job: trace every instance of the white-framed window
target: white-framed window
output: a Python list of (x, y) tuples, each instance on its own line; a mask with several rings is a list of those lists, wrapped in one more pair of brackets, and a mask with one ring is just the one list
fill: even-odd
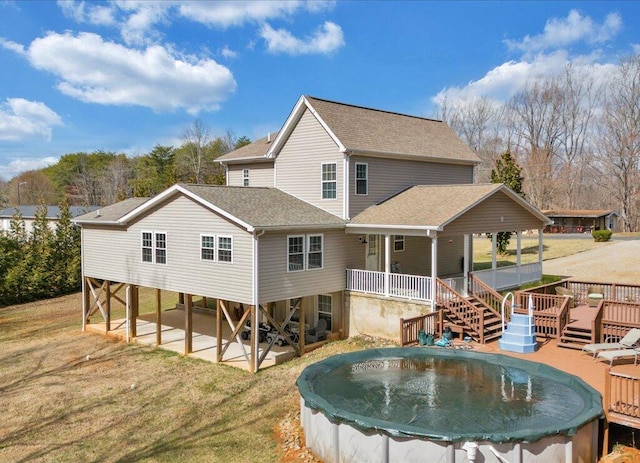
[(215, 261), (215, 235), (201, 235), (201, 260), (211, 261)]
[(305, 246), (305, 239), (304, 235), (297, 235), (293, 236), (288, 236), (288, 251), (287, 268), (288, 272), (302, 271), (304, 270)]
[(332, 322), (332, 295), (318, 295), (318, 320), (323, 319), (326, 321), (327, 327), (327, 331), (333, 331)]
[(405, 249), (405, 236), (403, 235), (394, 235), (394, 252), (403, 252)]
[(368, 195), (368, 163), (355, 163), (355, 195)]
[(201, 237), (201, 260), (205, 261), (220, 262), (224, 262), (233, 263), (233, 237), (226, 235), (203, 235)]
[(244, 169), (243, 170), (243, 186), (248, 187), (249, 185), (249, 170), (250, 169), (246, 168)]
[(225, 262), (232, 263), (233, 259), (233, 240), (231, 236), (218, 236), (218, 262)]
[(311, 270), (314, 269), (321, 269), (323, 266), (323, 235), (307, 235), (307, 269)]
[(142, 262), (146, 262), (153, 263), (153, 232), (147, 232), (143, 231), (141, 236), (142, 240), (141, 244), (142, 254)]
[(161, 264), (167, 264), (167, 234), (164, 232), (160, 232), (142, 231), (141, 236), (141, 256), (142, 262)]
[(322, 199), (337, 199), (337, 163), (322, 163), (321, 167), (322, 171)]
[(323, 269), (323, 234), (315, 234), (313, 235), (291, 235), (287, 237), (287, 272), (293, 272), (307, 270)]

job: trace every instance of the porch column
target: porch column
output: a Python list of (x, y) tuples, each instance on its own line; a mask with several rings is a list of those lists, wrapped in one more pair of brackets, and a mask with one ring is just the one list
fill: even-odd
[(538, 260), (540, 267), (541, 275), (542, 273), (543, 252), (543, 229), (538, 229), (538, 236), (539, 240), (538, 247)]
[(463, 247), (464, 245), (463, 270), (463, 295), (468, 296), (469, 281), (470, 257), (470, 234), (464, 234)]
[(522, 284), (521, 283), (521, 255), (522, 235), (522, 231), (518, 231), (517, 234), (517, 252), (516, 257), (517, 261), (516, 266), (517, 264), (517, 269), (518, 285)]
[(162, 316), (161, 311), (161, 290), (156, 288), (156, 344), (157, 346), (161, 345), (161, 331), (162, 333), (161, 326), (162, 322), (161, 321)]
[(431, 289), (432, 307), (432, 311), (436, 310), (437, 296), (436, 292), (437, 290), (437, 280), (436, 282), (437, 274), (437, 258), (438, 254), (437, 247), (438, 242), (437, 233), (433, 232), (433, 236), (431, 236)]
[(496, 272), (497, 274), (497, 232), (492, 233), (492, 286), (495, 290), (496, 286), (497, 278)]
[(385, 234), (385, 263), (384, 288), (384, 292), (385, 296), (389, 296), (389, 289), (390, 267), (390, 234)]

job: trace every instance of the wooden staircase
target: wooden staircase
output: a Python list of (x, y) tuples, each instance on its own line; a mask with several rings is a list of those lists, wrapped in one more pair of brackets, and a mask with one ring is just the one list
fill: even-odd
[[(498, 338), (502, 335), (502, 324), (501, 315), (494, 309), (486, 305), (480, 300), (472, 296), (465, 297), (447, 287), (450, 291), (447, 298), (443, 298), (437, 303), (443, 312), (445, 326), (452, 325), (452, 331), (461, 331), (478, 342), (485, 343)], [(453, 298), (451, 293), (456, 294)]]
[(573, 349), (580, 350), (587, 344), (592, 342), (592, 329), (577, 326), (567, 325), (564, 329), (557, 346)]

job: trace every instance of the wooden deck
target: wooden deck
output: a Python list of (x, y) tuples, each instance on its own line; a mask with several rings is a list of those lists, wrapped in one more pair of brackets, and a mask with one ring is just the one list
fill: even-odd
[[(216, 354), (217, 338), (215, 337), (216, 315), (194, 311), (192, 315), (193, 319), (193, 339), (192, 352), (188, 356), (216, 363)], [(161, 345), (156, 347), (183, 354), (185, 349), (184, 311), (176, 309), (162, 311)], [(137, 336), (130, 341), (143, 345), (156, 346), (156, 319), (155, 314), (140, 315), (136, 320)], [(111, 320), (111, 329), (107, 334), (105, 322), (87, 324), (87, 331), (115, 337), (122, 340), (126, 340), (126, 319)], [(292, 347), (274, 345), (269, 352), (262, 365), (266, 367), (282, 363), (296, 356), (295, 352)], [(246, 370), (251, 370), (244, 354), (242, 348), (237, 342), (233, 342), (225, 354), (223, 363)], [(223, 342), (226, 343), (232, 333), (228, 325), (223, 323)], [(250, 340), (241, 341), (249, 358), (251, 354)], [(260, 356), (267, 344), (262, 342), (259, 351)]]

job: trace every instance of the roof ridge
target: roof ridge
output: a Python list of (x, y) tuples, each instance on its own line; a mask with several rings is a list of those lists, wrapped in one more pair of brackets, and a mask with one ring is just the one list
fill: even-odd
[(309, 95), (304, 95), (306, 99), (310, 98), (316, 100), (334, 104), (372, 111), (394, 115), (406, 117), (428, 121), (433, 122), (443, 123), (442, 120), (432, 118), (424, 117), (387, 110), (369, 107), (347, 103), (316, 97)]

